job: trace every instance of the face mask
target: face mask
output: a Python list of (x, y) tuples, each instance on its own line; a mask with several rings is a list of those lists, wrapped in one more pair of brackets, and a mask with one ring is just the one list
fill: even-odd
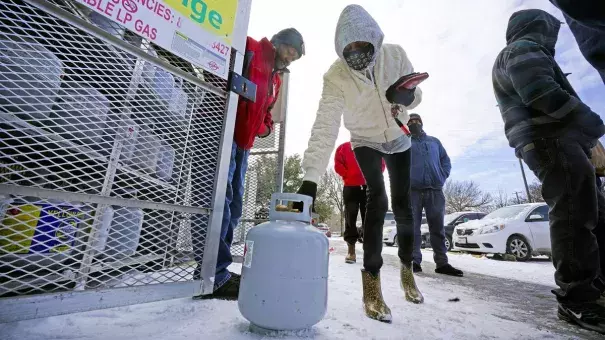
[(413, 123), (415, 124), (411, 124), (408, 126), (410, 131), (414, 136), (418, 136), (421, 135), (422, 131), (422, 126), (421, 124)]
[(373, 45), (369, 44), (366, 47), (360, 50), (356, 50), (343, 52), (344, 58), (349, 67), (355, 70), (360, 71), (366, 69), (372, 61), (374, 54), (374, 49)]

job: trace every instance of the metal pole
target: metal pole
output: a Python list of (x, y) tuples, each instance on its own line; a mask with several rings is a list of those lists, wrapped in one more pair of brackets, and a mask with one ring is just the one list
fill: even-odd
[(532, 203), (533, 201), (530, 192), (526, 177), (523, 164), (521, 158), (519, 158), (519, 162), (523, 179), (527, 195), (527, 199), (529, 203)]
[(521, 202), (519, 196), (519, 192), (515, 192), (516, 197), (517, 201), (517, 204), (521, 204)]
[(280, 118), (280, 136), (279, 134), (277, 161), (276, 188), (276, 192), (283, 192), (284, 178), (285, 152), (285, 139), (286, 135), (287, 115), (288, 96), (289, 74), (284, 72), (281, 92), (282, 102), (280, 106), (281, 111)]

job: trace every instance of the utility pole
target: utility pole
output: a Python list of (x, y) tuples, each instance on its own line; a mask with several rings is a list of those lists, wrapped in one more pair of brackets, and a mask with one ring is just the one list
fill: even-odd
[(519, 162), (523, 179), (526, 191), (527, 197), (528, 202), (531, 203), (533, 202), (530, 192), (526, 177), (523, 164), (521, 158), (519, 158)]
[(521, 204), (520, 198), (519, 195), (520, 192), (515, 192), (515, 193), (517, 200), (517, 204)]

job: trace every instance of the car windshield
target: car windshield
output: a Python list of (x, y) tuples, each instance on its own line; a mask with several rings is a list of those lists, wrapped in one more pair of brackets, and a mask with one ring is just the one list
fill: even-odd
[(527, 206), (522, 205), (520, 206), (510, 206), (501, 208), (491, 213), (484, 217), (484, 219), (509, 219), (517, 217), (522, 212), (527, 209)]
[(423, 217), (421, 221), (421, 224), (427, 224), (427, 220), (426, 217)]
[(458, 217), (462, 215), (464, 213), (460, 213), (454, 213), (446, 215), (445, 214), (444, 220), (444, 224), (447, 225), (448, 225)]
[(385, 215), (385, 220), (394, 220), (394, 213), (390, 212), (387, 212), (386, 217)]

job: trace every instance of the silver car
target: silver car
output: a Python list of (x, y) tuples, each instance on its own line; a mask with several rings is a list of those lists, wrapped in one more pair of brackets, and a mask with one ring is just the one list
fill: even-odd
[[(398, 246), (397, 234), (397, 230), (393, 212), (388, 211), (385, 217), (383, 228), (383, 242), (388, 246)], [(427, 222), (425, 214), (423, 211), (422, 218), (422, 222), (420, 222), (424, 224)]]

